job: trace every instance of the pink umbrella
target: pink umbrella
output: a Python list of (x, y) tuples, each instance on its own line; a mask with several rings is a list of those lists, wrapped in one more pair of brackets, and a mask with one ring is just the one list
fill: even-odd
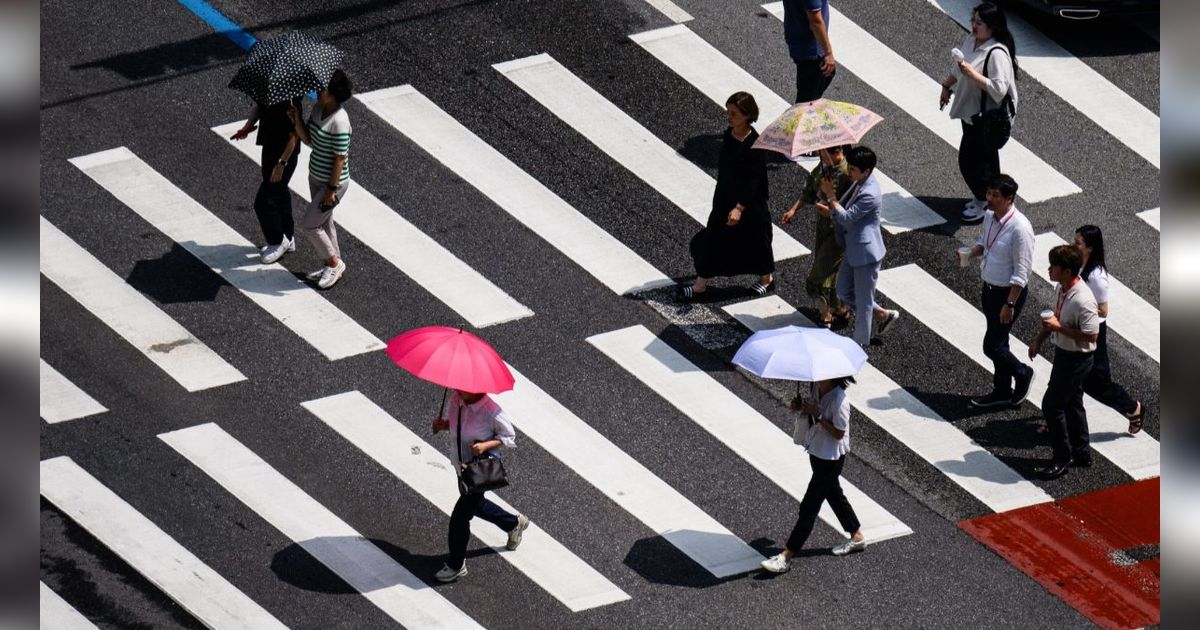
[(513, 388), (514, 379), (503, 360), (493, 348), (481, 339), (460, 329), (442, 326), (428, 326), (406, 332), (391, 339), (387, 346), (387, 355), (398, 365), (419, 378), (450, 388), (473, 393), (499, 393)]
[(786, 110), (763, 130), (753, 147), (782, 153), (790, 159), (795, 160), (818, 149), (859, 142), (868, 130), (883, 120), (880, 115), (855, 104), (824, 99), (797, 104)]

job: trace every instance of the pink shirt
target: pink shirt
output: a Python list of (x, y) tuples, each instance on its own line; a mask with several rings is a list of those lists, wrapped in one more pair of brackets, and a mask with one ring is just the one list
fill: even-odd
[[(460, 461), (466, 463), (474, 457), (469, 446), (474, 442), (498, 439), (504, 447), (515, 448), (515, 431), (511, 422), (497, 403), (486, 395), (473, 404), (468, 405), (464, 403), (458, 393), (454, 391), (448, 400), (443, 417), (449, 421), (452, 442), (449, 453), (454, 454), (454, 446), (457, 442), (458, 423), (461, 409), (462, 429), (462, 450), (460, 454)], [(492, 455), (499, 456), (499, 448), (491, 450)]]

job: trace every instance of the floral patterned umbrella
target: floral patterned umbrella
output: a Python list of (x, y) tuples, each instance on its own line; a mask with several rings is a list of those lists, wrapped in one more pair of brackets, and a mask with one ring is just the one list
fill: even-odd
[(855, 104), (824, 99), (819, 99), (811, 102), (799, 103), (789, 108), (767, 126), (753, 146), (757, 148), (778, 152), (793, 160), (798, 160), (805, 154), (823, 148), (859, 142), (868, 130), (883, 120), (880, 115)]

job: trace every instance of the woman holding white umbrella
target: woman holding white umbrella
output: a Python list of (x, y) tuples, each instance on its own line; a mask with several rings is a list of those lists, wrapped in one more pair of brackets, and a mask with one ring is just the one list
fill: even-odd
[(763, 569), (775, 573), (787, 573), (792, 557), (803, 547), (814, 526), (822, 504), (828, 501), (841, 526), (850, 536), (849, 540), (834, 547), (832, 553), (839, 556), (864, 550), (866, 545), (857, 516), (840, 487), (840, 477), (849, 448), (850, 405), (845, 390), (866, 360), (865, 351), (851, 340), (823, 328), (788, 327), (755, 333), (740, 347), (732, 362), (759, 376), (810, 382), (807, 398), (797, 397), (791, 401), (791, 409), (809, 415), (809, 425), (802, 441), (809, 454), (813, 475), (799, 507), (799, 515), (782, 552), (762, 562)]

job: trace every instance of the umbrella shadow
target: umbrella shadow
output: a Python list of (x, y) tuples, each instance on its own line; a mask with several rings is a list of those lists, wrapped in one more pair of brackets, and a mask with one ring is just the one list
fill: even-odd
[[(427, 555), (414, 554), (388, 541), (351, 536), (332, 536), (315, 538), (288, 545), (272, 557), (270, 568), (282, 581), (307, 591), (335, 594), (368, 593), (408, 582), (407, 576), (379, 562), (385, 558), (393, 561), (431, 587), (439, 586), (432, 576), (444, 565), (445, 554)], [(467, 550), (467, 560), (496, 552), (487, 547)], [(341, 574), (330, 567), (343, 566)]]
[(225, 283), (218, 275), (214, 274), (179, 244), (174, 243), (169, 251), (159, 258), (148, 260), (140, 260), (135, 263), (126, 279), (127, 283), (142, 293), (151, 297), (159, 303), (212, 302)]
[(713, 133), (693, 136), (685, 140), (683, 145), (676, 150), (695, 165), (708, 170), (714, 170), (718, 168), (719, 157), (723, 139), (723, 133)]
[[(718, 578), (678, 548), (662, 535), (645, 537), (635, 542), (624, 559), (624, 564), (644, 579), (655, 584), (693, 588), (707, 588), (745, 578), (749, 572)], [(734, 536), (686, 530), (670, 531), (671, 536), (694, 546), (703, 546), (706, 539), (728, 539)], [(764, 554), (774, 543), (768, 539), (758, 539), (747, 544)]]
[(197, 258), (205, 265), (218, 272), (218, 277), (241, 290), (246, 292), (272, 296), (279, 296), (311, 288), (311, 284), (300, 274), (290, 271), (279, 264), (263, 265), (260, 258), (261, 253), (255, 246), (226, 243), (207, 245), (202, 245), (192, 241), (185, 241), (180, 244), (182, 248)]

